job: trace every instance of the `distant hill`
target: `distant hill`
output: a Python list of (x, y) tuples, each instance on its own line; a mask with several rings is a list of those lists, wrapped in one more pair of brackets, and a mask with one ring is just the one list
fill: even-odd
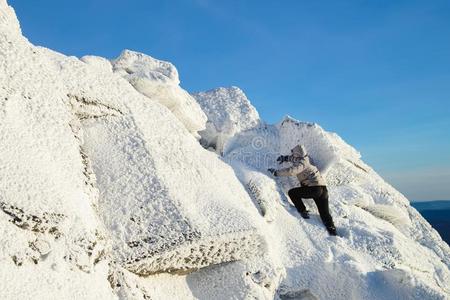
[(439, 233), (444, 241), (446, 241), (450, 246), (450, 200), (441, 200), (437, 201), (413, 202), (410, 204), (417, 209), (422, 215)]

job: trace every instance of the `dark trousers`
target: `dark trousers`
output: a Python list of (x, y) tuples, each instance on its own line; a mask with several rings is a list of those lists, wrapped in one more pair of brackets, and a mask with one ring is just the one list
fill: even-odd
[(301, 198), (312, 198), (317, 206), (322, 221), (326, 227), (334, 226), (333, 220), (331, 216), (329, 211), (328, 196), (328, 192), (326, 186), (303, 186), (294, 188), (288, 191), (288, 194), (290, 198), (299, 212), (302, 212), (306, 210), (306, 208)]

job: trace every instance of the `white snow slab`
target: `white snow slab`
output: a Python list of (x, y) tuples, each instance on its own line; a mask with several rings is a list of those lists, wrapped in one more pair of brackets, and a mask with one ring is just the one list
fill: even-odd
[(243, 91), (237, 87), (233, 86), (228, 88), (222, 87), (203, 92), (193, 94), (193, 96), (198, 102), (208, 118), (205, 130), (200, 133), (202, 138), (201, 142), (207, 148), (211, 147), (215, 148), (218, 153), (221, 153), (225, 144), (229, 138), (240, 132), (257, 126), (260, 122), (259, 114), (247, 98)]
[(171, 110), (172, 112), (194, 136), (199, 137), (197, 132), (204, 129), (207, 118), (195, 100), (184, 90), (179, 85), (178, 73), (175, 67), (171, 63), (155, 59), (147, 55), (129, 50), (124, 50), (119, 57), (112, 61), (113, 68), (114, 72), (126, 79), (138, 91), (149, 98), (162, 104)]
[[(107, 280), (108, 270), (106, 260), (107, 245), (104, 231), (93, 208), (97, 196), (88, 184), (86, 168), (76, 135), (71, 126), (74, 116), (69, 108), (68, 101), (64, 88), (48, 57), (43, 55), (22, 36), (13, 10), (6, 6), (6, 1), (0, 1), (0, 171), (0, 299), (7, 299), (58, 299), (79, 296), (86, 299), (114, 297)], [(81, 287), (87, 288), (80, 292)]]
[(109, 117), (83, 120), (83, 148), (90, 160), (97, 178), (97, 185), (100, 191), (99, 212), (113, 240), (113, 249), (116, 259), (127, 269), (139, 274), (150, 274), (159, 272), (196, 269), (210, 265), (240, 259), (263, 252), (265, 247), (263, 239), (257, 229), (256, 209), (251, 205), (251, 200), (236, 178), (232, 170), (211, 153), (203, 149), (194, 138), (178, 125), (168, 129), (161, 121), (177, 122), (166, 109), (153, 107), (145, 116), (145, 107), (135, 109), (137, 118), (145, 122), (141, 129), (134, 117)]

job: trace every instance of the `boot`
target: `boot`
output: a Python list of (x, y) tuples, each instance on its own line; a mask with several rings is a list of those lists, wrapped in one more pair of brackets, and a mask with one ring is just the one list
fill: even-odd
[(300, 215), (305, 219), (309, 219), (310, 218), (309, 211), (307, 210), (303, 210), (305, 211), (299, 211)]
[(331, 236), (337, 236), (337, 234), (336, 227), (333, 225), (329, 226), (326, 227), (326, 228), (328, 232)]

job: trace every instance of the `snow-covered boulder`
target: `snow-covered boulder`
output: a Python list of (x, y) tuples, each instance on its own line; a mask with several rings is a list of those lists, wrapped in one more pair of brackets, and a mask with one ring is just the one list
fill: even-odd
[[(37, 299), (54, 298), (112, 299), (116, 290), (109, 276), (124, 268), (142, 274), (165, 271), (193, 269), (244, 258), (264, 252), (264, 241), (258, 228), (257, 212), (244, 188), (235, 177), (233, 170), (214, 154), (202, 148), (172, 111), (136, 91), (126, 80), (110, 71), (104, 60), (91, 57), (82, 61), (29, 43), (20, 33), (13, 11), (1, 1), (0, 69), (0, 168), (3, 174), (0, 178), (0, 299), (33, 298)], [(197, 115), (195, 109), (188, 112)]]
[(329, 167), (330, 167), (336, 162), (342, 159), (352, 161), (359, 161), (361, 156), (359, 152), (345, 143), (340, 137), (333, 133), (328, 132), (324, 130), (317, 124), (312, 123), (300, 122), (290, 117), (285, 117), (277, 126), (279, 131), (280, 139), (280, 153), (287, 155), (294, 146), (300, 143), (304, 145), (309, 155), (322, 173), (326, 173)]
[(0, 278), (0, 299), (22, 299), (31, 298), (40, 299), (77, 297), (82, 298), (115, 297), (107, 280), (108, 270), (108, 245), (105, 231), (94, 209), (98, 194), (90, 187), (89, 168), (83, 157), (75, 131), (71, 126), (74, 116), (68, 107), (67, 97), (57, 73), (53, 72), (50, 59), (43, 55), (22, 36), (12, 10), (0, 1), (0, 156)]
[(162, 126), (170, 117), (163, 109), (135, 106), (131, 109), (140, 112), (140, 116), (114, 118), (102, 120), (90, 119), (82, 122), (85, 135), (83, 146), (92, 163), (100, 192), (99, 213), (111, 233), (114, 254), (118, 261), (129, 270), (142, 275), (165, 271), (174, 271), (196, 269), (214, 264), (237, 260), (264, 252), (264, 242), (257, 228), (256, 210), (251, 204), (249, 196), (235, 178), (232, 169), (211, 153), (201, 148), (197, 142), (174, 125)]
[[(32, 45), (22, 35), (13, 10), (0, 0), (0, 211), (0, 299), (318, 299), (448, 299), (450, 294), (450, 248), (400, 193), (388, 184), (361, 160), (360, 154), (336, 135), (316, 125), (287, 118), (272, 126), (260, 121), (249, 102), (239, 100), (229, 91), (217, 98), (229, 100), (208, 103), (210, 122), (219, 129), (212, 136), (227, 132), (222, 156), (204, 149), (191, 134), (201, 127), (199, 120), (205, 117), (196, 103), (191, 107), (185, 103), (192, 101), (179, 86), (176, 69), (170, 64), (131, 52), (113, 63), (120, 65), (113, 73), (107, 60), (96, 57), (69, 57), (45, 48)], [(311, 220), (301, 219), (285, 194), (297, 179), (272, 178), (265, 169), (278, 166), (275, 160), (279, 154), (285, 154), (297, 143), (303, 143), (326, 176), (330, 194), (330, 208), (338, 229), (339, 237), (329, 237), (323, 227), (311, 199), (304, 200), (311, 211)]]
[(222, 153), (224, 145), (231, 137), (240, 132), (257, 126), (260, 122), (259, 114), (247, 98), (243, 91), (237, 87), (232, 86), (228, 88), (218, 88), (203, 92), (192, 94), (208, 117), (206, 125), (206, 129), (199, 133), (202, 137), (201, 142), (206, 148), (213, 147), (218, 153)]
[[(262, 215), (270, 214), (272, 222), (268, 226), (273, 229), (280, 248), (282, 264), (289, 264), (286, 277), (279, 286), (278, 293), (281, 299), (289, 299), (293, 295), (307, 294), (320, 299), (376, 299), (380, 298), (445, 299), (449, 296), (450, 270), (449, 258), (450, 248), (430, 229), (428, 235), (423, 235), (426, 222), (409, 204), (408, 200), (386, 182), (361, 160), (360, 154), (335, 134), (327, 132), (317, 124), (305, 123), (288, 117), (275, 125), (263, 125), (236, 135), (228, 142), (223, 156), (234, 168), (240, 179), (257, 198)], [(314, 216), (311, 221), (290, 221), (292, 216), (283, 209), (276, 209), (281, 205), (298, 216), (294, 208), (288, 204), (287, 198), (274, 196), (275, 189), (269, 189), (270, 184), (259, 185), (263, 177), (257, 171), (267, 174), (267, 167), (281, 168), (276, 161), (277, 155), (286, 154), (297, 144), (303, 144), (312, 158), (326, 175), (330, 197), (330, 206), (339, 234), (344, 238), (332, 242), (326, 238), (320, 219)], [(297, 178), (274, 178), (286, 195), (289, 189), (298, 185)], [(305, 199), (305, 205), (317, 215), (317, 210), (313, 201)], [(293, 231), (282, 229), (300, 226), (301, 229)], [(399, 289), (400, 283), (407, 281), (407, 285)], [(386, 285), (377, 284), (378, 279), (384, 281)], [(299, 253), (312, 253), (305, 256)]]
[(119, 57), (112, 61), (113, 68), (114, 72), (126, 79), (138, 91), (149, 98), (160, 103), (170, 109), (172, 112), (194, 136), (198, 137), (198, 131), (205, 129), (206, 116), (191, 95), (179, 86), (178, 70), (170, 63), (156, 59), (144, 54), (128, 50), (124, 50)]

